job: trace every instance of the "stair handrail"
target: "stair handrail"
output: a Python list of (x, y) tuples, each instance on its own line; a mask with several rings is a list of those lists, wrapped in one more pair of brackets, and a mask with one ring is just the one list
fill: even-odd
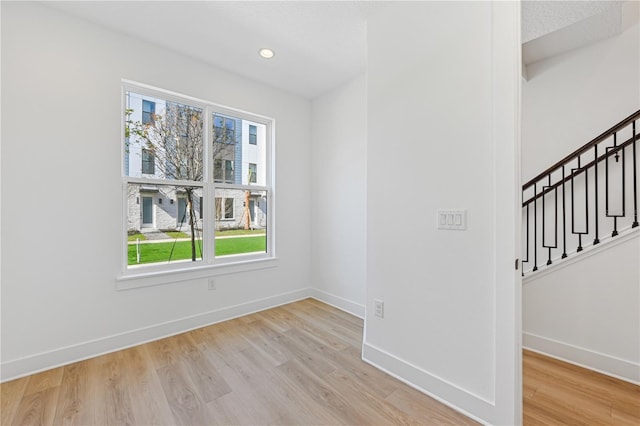
[(523, 191), (527, 189), (557, 169), (567, 164), (582, 154), (586, 152), (591, 148), (639, 118), (640, 118), (640, 109), (623, 120), (573, 152), (525, 183), (522, 188)]
[[(637, 144), (640, 140), (639, 126), (640, 110), (638, 110), (542, 172), (522, 186), (522, 202), (524, 231), (526, 235), (522, 261), (533, 265), (531, 271), (538, 271), (538, 248), (547, 252), (546, 266), (553, 264), (554, 252), (562, 259), (568, 257), (568, 248), (571, 242), (567, 240), (567, 236), (573, 235), (577, 241), (576, 253), (583, 250), (583, 239), (593, 235), (593, 246), (600, 244), (601, 226), (610, 229), (612, 238), (619, 234), (619, 218), (622, 222), (622, 226), (639, 227), (638, 190), (638, 167)], [(621, 169), (621, 213), (610, 205), (609, 160), (614, 155), (616, 164), (622, 156)], [(578, 206), (574, 208), (574, 178), (584, 173), (583, 197), (584, 209)], [(629, 224), (623, 223), (629, 210), (625, 210), (625, 182), (629, 179), (632, 186), (632, 206)], [(600, 198), (598, 189), (600, 185), (598, 163), (604, 162), (604, 195)], [(632, 176), (627, 178), (625, 172), (625, 157), (628, 146), (631, 151)], [(584, 222), (575, 229), (575, 211), (583, 212)], [(626, 136), (626, 129), (631, 130), (631, 136), (621, 143), (617, 140), (621, 133)], [(593, 185), (592, 205), (590, 201), (589, 180)], [(525, 191), (532, 189), (530, 198), (525, 199)], [(587, 159), (582, 157), (592, 151), (594, 155)], [(565, 174), (565, 169), (568, 165), (571, 169), (569, 174)], [(565, 193), (566, 183), (570, 184), (569, 192)], [(533, 248), (533, 258), (530, 258), (529, 248)], [(593, 178), (589, 179), (589, 170), (593, 173)], [(605, 219), (611, 219), (611, 226), (609, 226)], [(529, 233), (533, 224), (533, 238)], [(562, 229), (562, 242), (558, 233)], [(543, 230), (538, 234), (539, 224)], [(590, 232), (590, 222), (594, 227)]]

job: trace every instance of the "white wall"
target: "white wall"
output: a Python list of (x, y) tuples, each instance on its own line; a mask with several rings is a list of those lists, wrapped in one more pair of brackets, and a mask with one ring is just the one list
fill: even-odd
[(522, 82), (522, 167), (523, 181), (527, 181), (631, 114), (640, 108), (640, 25), (636, 25), (619, 35), (596, 44), (529, 65), (527, 69), (528, 80)]
[(312, 132), (311, 165), (312, 179), (311, 194), (312, 216), (312, 281), (316, 296), (327, 302), (363, 317), (365, 300), (366, 211), (366, 76), (362, 76), (314, 100), (312, 104)]
[[(367, 304), (364, 358), (482, 421), (494, 424), (520, 423), (519, 350), (519, 281), (513, 269), (513, 259), (517, 257), (516, 202), (518, 183), (516, 166), (519, 70), (519, 11), (516, 3), (462, 2), (412, 2), (393, 4), (368, 20), (367, 119)], [(451, 208), (467, 208), (468, 226), (466, 232), (436, 230), (436, 210)], [(373, 316), (375, 298), (384, 301), (384, 319)]]
[[(633, 381), (638, 381), (638, 368), (640, 301), (638, 297), (640, 282), (637, 267), (640, 257), (637, 246), (629, 242), (611, 249), (607, 246), (612, 224), (612, 219), (601, 219), (599, 228), (602, 247), (596, 249), (597, 254), (585, 259), (579, 255), (576, 263), (555, 268), (550, 274), (534, 275), (526, 279), (523, 295), (523, 327), (525, 344), (529, 348)], [(523, 181), (528, 180), (640, 108), (640, 26), (636, 24), (620, 35), (528, 66), (528, 81), (522, 81), (522, 159)], [(632, 207), (632, 185), (627, 184), (627, 219), (618, 221), (619, 229), (630, 226)], [(604, 165), (600, 165), (600, 216), (604, 211)], [(567, 244), (570, 257), (577, 247), (576, 239), (569, 235)], [(594, 239), (593, 222), (590, 226), (591, 233), (582, 240), (588, 247)], [(545, 264), (547, 253), (538, 251), (538, 263)], [(627, 150), (627, 178), (631, 178), (630, 170), (631, 154)], [(591, 191), (589, 199), (593, 206), (594, 195)], [(557, 257), (561, 251), (555, 250), (552, 257)], [(593, 191), (593, 173), (590, 186)]]
[[(310, 282), (310, 102), (239, 77), (160, 48), (80, 21), (38, 4), (2, 2), (2, 374), (3, 379), (154, 338), (307, 295)], [(116, 292), (115, 288), (120, 266), (122, 225), (121, 158), (121, 82), (122, 77), (275, 118), (277, 133), (277, 241), (278, 267), (217, 277), (217, 291), (208, 293), (205, 278)]]
[(523, 298), (523, 342), (525, 347), (640, 384), (640, 231), (636, 230), (633, 234), (622, 237), (615, 243), (605, 244), (575, 258), (575, 261), (567, 262), (546, 273), (534, 274), (524, 279)]

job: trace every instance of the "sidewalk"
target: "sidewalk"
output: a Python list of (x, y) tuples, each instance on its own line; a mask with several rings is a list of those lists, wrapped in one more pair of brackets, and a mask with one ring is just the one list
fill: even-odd
[[(148, 239), (139, 241), (140, 244), (148, 244), (161, 243), (174, 242), (191, 241), (191, 237), (184, 238), (180, 238), (174, 239), (163, 233), (159, 231), (149, 233), (143, 233)], [(266, 233), (261, 233), (259, 234), (233, 235), (224, 236), (220, 236), (215, 238), (216, 240), (221, 239), (242, 238), (255, 237), (266, 236)], [(165, 237), (159, 237), (156, 235), (150, 239), (149, 237), (150, 234), (161, 234)], [(129, 241), (128, 245), (137, 244), (137, 241)], [(196, 241), (201, 241), (201, 238), (197, 238)]]

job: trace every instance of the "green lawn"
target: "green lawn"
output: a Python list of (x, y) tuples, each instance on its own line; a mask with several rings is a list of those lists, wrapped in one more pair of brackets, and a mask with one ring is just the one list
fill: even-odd
[(248, 234), (262, 235), (266, 233), (265, 229), (246, 230), (242, 229), (233, 229), (231, 230), (217, 230), (215, 231), (216, 235), (220, 236), (239, 235), (250, 235)]
[[(263, 236), (236, 238), (216, 239), (216, 256), (221, 256), (235, 254), (258, 252), (264, 252), (266, 249), (266, 236), (262, 235)], [(140, 244), (140, 264), (150, 263), (169, 262), (169, 255), (175, 242), (164, 243)], [(190, 241), (178, 241), (175, 245), (171, 261), (179, 260), (191, 259), (191, 245)], [(131, 243), (128, 247), (128, 265), (136, 265), (136, 245)], [(199, 241), (196, 241), (196, 246), (197, 258), (200, 259), (201, 255)]]
[(131, 242), (135, 242), (138, 238), (140, 241), (144, 241), (147, 239), (145, 235), (141, 233), (136, 233), (134, 234), (128, 235), (128, 241)]
[(164, 233), (173, 239), (184, 238), (189, 238), (189, 235), (183, 232), (179, 231), (167, 231)]

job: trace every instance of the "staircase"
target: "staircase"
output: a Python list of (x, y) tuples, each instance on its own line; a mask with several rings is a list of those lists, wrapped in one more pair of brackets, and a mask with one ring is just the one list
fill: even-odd
[(586, 248), (599, 245), (638, 228), (638, 177), (640, 142), (640, 109), (524, 184), (522, 189), (523, 227), (523, 276), (551, 266), (569, 257), (577, 256)]
[(640, 132), (640, 111), (637, 111), (524, 184), (522, 191), (523, 239), (522, 336), (524, 348), (575, 364), (636, 384), (640, 384), (640, 259), (640, 227), (638, 223), (638, 180)]

